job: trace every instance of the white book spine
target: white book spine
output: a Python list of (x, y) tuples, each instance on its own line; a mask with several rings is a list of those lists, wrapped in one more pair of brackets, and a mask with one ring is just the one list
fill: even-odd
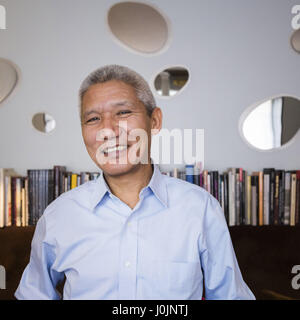
[(229, 199), (229, 226), (234, 226), (236, 223), (235, 218), (235, 171), (234, 173), (231, 169), (228, 173), (228, 177), (229, 195), (228, 193)]

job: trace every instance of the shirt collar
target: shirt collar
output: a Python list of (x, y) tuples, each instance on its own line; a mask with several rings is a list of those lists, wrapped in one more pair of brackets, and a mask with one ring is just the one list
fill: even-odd
[[(143, 190), (151, 189), (154, 194), (163, 205), (167, 208), (167, 188), (165, 180), (162, 173), (161, 173), (158, 165), (154, 163), (151, 158), (151, 162), (153, 165), (153, 173), (149, 183), (140, 193), (141, 194), (145, 191)], [(93, 210), (102, 200), (107, 193), (112, 194), (111, 190), (105, 180), (102, 172), (99, 177), (95, 181), (95, 188), (91, 195), (90, 204), (90, 208)]]

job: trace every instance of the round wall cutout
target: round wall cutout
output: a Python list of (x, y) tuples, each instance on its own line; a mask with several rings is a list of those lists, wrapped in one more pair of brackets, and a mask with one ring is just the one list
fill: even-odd
[(291, 45), (294, 50), (298, 53), (300, 53), (300, 29), (299, 29), (294, 32), (293, 33), (291, 37)]
[(18, 76), (17, 71), (13, 65), (8, 61), (4, 59), (0, 58), (0, 103), (4, 101), (10, 94), (12, 92), (16, 85), (18, 80)]
[(187, 83), (189, 79), (189, 73), (187, 69), (183, 67), (171, 67), (164, 70), (158, 74), (155, 78), (154, 83), (154, 87), (158, 95), (168, 97), (176, 95)]
[(300, 128), (300, 101), (296, 98), (285, 96), (280, 96), (275, 98), (269, 99), (257, 105), (249, 112), (244, 117), (241, 123), (241, 127), (242, 133), (247, 142), (254, 147), (260, 150), (270, 150), (279, 148), (290, 142), (297, 133)]
[(49, 133), (53, 131), (55, 129), (56, 123), (54, 119), (51, 115), (44, 113), (38, 113), (34, 115), (32, 119), (32, 123), (35, 129), (43, 133)]
[(121, 2), (112, 6), (108, 13), (108, 24), (113, 35), (122, 43), (126, 46), (138, 52), (148, 54), (155, 53), (163, 49), (167, 42), (169, 35), (168, 23), (161, 13), (151, 6), (143, 3), (131, 2)]

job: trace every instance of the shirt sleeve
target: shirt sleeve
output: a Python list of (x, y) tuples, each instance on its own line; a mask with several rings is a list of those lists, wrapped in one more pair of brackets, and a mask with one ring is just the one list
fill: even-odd
[(30, 260), (24, 271), (18, 287), (15, 293), (15, 297), (20, 300), (58, 300), (62, 298), (56, 289), (56, 285), (64, 279), (64, 274), (57, 272), (51, 268), (55, 259), (54, 249), (53, 246), (44, 241), (46, 236), (46, 220), (44, 216), (42, 216), (37, 223), (31, 246)]
[(205, 299), (224, 300), (254, 300), (255, 297), (244, 281), (241, 274), (233, 247), (230, 235), (222, 208), (217, 200), (211, 196), (209, 197), (203, 217), (202, 230), (199, 240), (199, 244), (200, 258), (204, 276)]

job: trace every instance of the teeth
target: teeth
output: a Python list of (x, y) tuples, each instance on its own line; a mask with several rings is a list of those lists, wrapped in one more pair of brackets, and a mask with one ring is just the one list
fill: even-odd
[(105, 149), (103, 152), (105, 153), (109, 153), (117, 151), (122, 151), (128, 148), (126, 147), (128, 146), (117, 146), (119, 147), (114, 147)]

